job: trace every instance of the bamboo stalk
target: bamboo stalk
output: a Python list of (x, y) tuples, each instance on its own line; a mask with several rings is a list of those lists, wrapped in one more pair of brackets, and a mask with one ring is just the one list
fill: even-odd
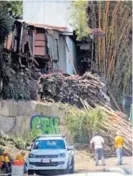
[(116, 55), (117, 49), (125, 33), (126, 29), (128, 26), (127, 25), (129, 24), (126, 24), (125, 28), (124, 28), (122, 33), (120, 37), (119, 38), (118, 43), (117, 41), (117, 45), (113, 53), (112, 58), (110, 62), (110, 63), (107, 75), (109, 75), (111, 71), (111, 67), (113, 63), (114, 57)]
[(104, 29), (106, 36), (106, 38), (105, 37), (103, 42), (104, 50), (104, 55), (105, 69), (104, 74), (106, 78), (107, 67), (107, 64), (106, 51), (105, 52), (106, 48), (106, 43), (105, 39), (106, 41), (107, 35), (107, 31), (106, 30), (108, 22), (108, 15), (110, 3), (110, 1), (106, 1), (106, 5), (105, 10), (106, 8), (105, 16)]
[[(118, 16), (116, 14), (117, 14), (118, 8), (120, 3), (119, 1), (117, 1), (114, 9), (112, 13), (112, 22), (111, 22), (111, 28), (112, 28), (112, 36), (111, 39), (113, 39), (114, 36), (114, 34), (115, 33), (114, 30), (115, 30), (115, 21), (116, 21), (116, 17)], [(110, 52), (109, 52), (110, 54), (109, 55), (111, 56), (112, 55), (111, 52), (113, 51), (111, 49), (109, 49)], [(113, 40), (111, 40), (110, 46), (112, 46), (113, 43)], [(109, 64), (109, 68), (111, 68), (112, 67), (112, 63)], [(112, 58), (111, 58), (112, 61)], [(110, 47), (109, 47), (110, 48)], [(109, 57), (110, 58), (110, 57)]]
[[(99, 64), (100, 66), (101, 56), (101, 40), (102, 39), (98, 38), (98, 54)], [(97, 13), (99, 13), (98, 20), (99, 24), (99, 28), (101, 28), (101, 2), (99, 0), (98, 4), (99, 8), (99, 12)]]

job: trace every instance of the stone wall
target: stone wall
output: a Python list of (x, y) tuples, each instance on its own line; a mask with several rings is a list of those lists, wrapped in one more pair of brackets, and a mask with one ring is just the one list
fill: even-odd
[(59, 117), (60, 121), (60, 128), (62, 129), (63, 124), (66, 114), (67, 110), (66, 106), (61, 105), (63, 104), (44, 103), (33, 101), (18, 101), (18, 102), (10, 100), (6, 101), (2, 100), (1, 102), (0, 100), (0, 129), (4, 131), (5, 133), (10, 134), (22, 135), (23, 134), (30, 131), (31, 129), (30, 125), (31, 119), (33, 116), (42, 114), (46, 116), (57, 117)]

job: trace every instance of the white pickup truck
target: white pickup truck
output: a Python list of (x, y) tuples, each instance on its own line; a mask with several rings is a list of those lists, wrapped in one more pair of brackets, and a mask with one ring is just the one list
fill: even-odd
[(68, 145), (67, 141), (66, 141), (65, 137), (64, 137), (60, 135), (44, 135), (39, 137), (35, 140), (35, 141), (32, 147), (33, 148), (27, 148), (31, 150), (27, 159), (28, 173), (30, 175), (31, 175), (35, 173), (41, 175), (45, 173), (46, 172), (51, 172), (56, 171), (66, 173), (74, 173), (74, 156), (73, 147)]

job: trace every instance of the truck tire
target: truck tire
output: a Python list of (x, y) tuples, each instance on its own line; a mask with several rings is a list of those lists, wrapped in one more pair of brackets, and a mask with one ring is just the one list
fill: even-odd
[(66, 168), (63, 172), (63, 174), (69, 174), (69, 163), (67, 166), (67, 170)]
[(34, 171), (32, 170), (28, 170), (28, 175), (34, 175)]
[(73, 157), (71, 164), (71, 168), (69, 169), (69, 173), (72, 174), (75, 172), (74, 164), (75, 166), (74, 162), (74, 158)]

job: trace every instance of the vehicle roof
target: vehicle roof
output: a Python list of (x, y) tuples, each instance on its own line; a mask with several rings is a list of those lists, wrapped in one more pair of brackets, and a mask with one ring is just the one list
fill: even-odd
[(47, 139), (51, 140), (55, 140), (53, 139), (60, 140), (64, 140), (65, 138), (65, 136), (61, 134), (47, 134), (49, 135), (43, 134), (45, 135), (40, 135), (35, 139), (38, 140), (36, 139), (41, 140), (49, 140)]
[(50, 136), (52, 137), (48, 136), (50, 137), (40, 137), (35, 140), (64, 140), (64, 138), (62, 137), (58, 137)]

